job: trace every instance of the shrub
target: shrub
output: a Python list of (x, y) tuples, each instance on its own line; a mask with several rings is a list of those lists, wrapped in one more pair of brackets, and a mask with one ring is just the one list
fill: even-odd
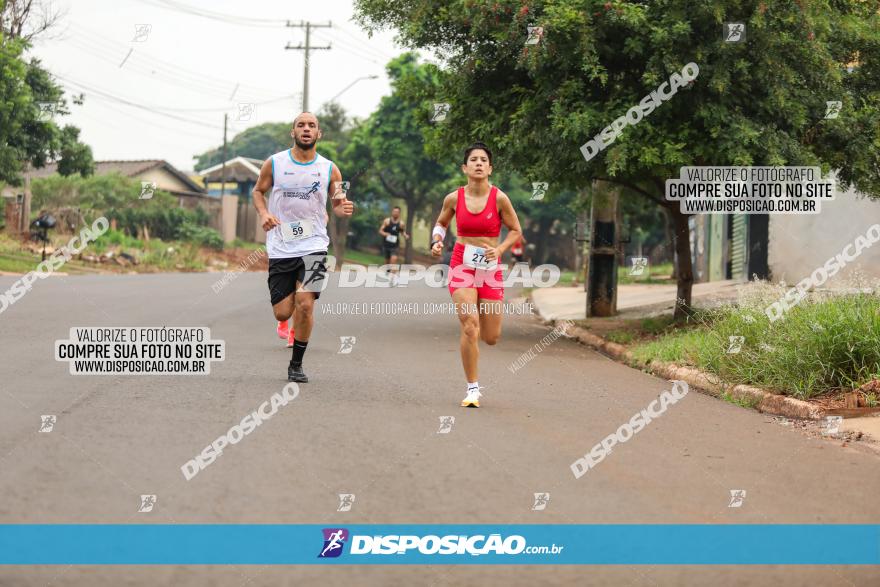
[[(880, 295), (873, 293), (847, 293), (830, 297), (823, 297), (815, 294), (792, 309), (781, 319), (771, 323), (763, 309), (778, 296), (745, 296), (737, 306), (726, 306), (707, 312), (697, 313), (697, 328), (676, 332), (636, 347), (633, 352), (638, 359), (646, 362), (653, 359), (691, 364), (716, 374), (726, 382), (752, 384), (803, 399), (810, 398), (828, 391), (853, 389), (874, 378), (880, 378)], [(731, 338), (735, 336), (745, 337), (739, 353), (731, 353)]]
[(178, 227), (177, 236), (178, 239), (190, 242), (218, 250), (222, 250), (224, 245), (223, 239), (219, 232), (211, 228), (204, 226), (198, 226), (192, 223), (184, 222)]

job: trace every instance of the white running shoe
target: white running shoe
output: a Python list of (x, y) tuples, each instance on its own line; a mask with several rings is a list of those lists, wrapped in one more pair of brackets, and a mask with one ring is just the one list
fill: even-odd
[(464, 398), (461, 403), (461, 407), (467, 407), (480, 408), (479, 399), (482, 395), (478, 388), (468, 390), (465, 400)]

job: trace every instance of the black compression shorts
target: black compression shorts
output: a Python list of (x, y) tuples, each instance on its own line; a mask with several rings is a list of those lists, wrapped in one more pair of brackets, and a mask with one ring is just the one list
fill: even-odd
[(316, 300), (320, 297), (320, 293), (325, 285), (327, 252), (325, 251), (298, 257), (269, 259), (268, 284), (271, 302), (273, 306), (280, 302), (294, 292), (298, 283), (306, 291), (314, 292)]

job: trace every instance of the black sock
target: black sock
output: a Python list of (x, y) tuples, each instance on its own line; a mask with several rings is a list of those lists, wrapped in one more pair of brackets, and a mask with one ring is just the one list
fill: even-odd
[(308, 345), (308, 341), (303, 342), (295, 339), (293, 346), (291, 364), (297, 365), (301, 365), (305, 351)]

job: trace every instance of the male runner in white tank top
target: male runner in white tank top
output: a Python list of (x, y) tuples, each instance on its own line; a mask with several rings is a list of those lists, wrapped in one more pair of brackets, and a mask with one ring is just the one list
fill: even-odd
[(338, 197), (331, 197), (333, 212), (337, 217), (352, 216), (354, 206), (341, 190), (342, 175), (338, 167), (314, 150), (321, 133), (317, 117), (305, 111), (294, 119), (291, 135), (295, 144), (293, 148), (275, 154), (264, 162), (253, 192), (253, 200), (266, 234), (266, 245), (269, 261), (268, 283), (275, 320), (286, 321), (294, 314), (295, 339), (287, 379), (301, 384), (309, 381), (301, 366), (314, 321), (313, 314), (314, 301), (320, 297), (320, 291), (307, 291), (310, 285), (325, 279), (325, 266), (329, 240), (324, 219), (328, 197), (338, 193)]
[[(293, 323), (295, 319), (292, 315), (289, 320), (277, 323), (277, 327), (276, 332), (280, 338), (287, 341), (287, 348), (292, 348), (295, 340), (295, 329)], [(325, 209), (324, 216), (325, 227), (329, 221), (329, 217)]]

